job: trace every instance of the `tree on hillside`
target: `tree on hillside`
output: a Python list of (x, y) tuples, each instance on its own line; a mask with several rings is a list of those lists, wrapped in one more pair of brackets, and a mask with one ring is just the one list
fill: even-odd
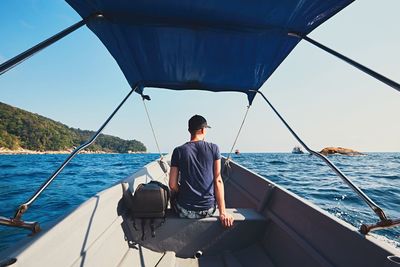
[[(25, 148), (25, 149), (42, 151), (49, 150), (65, 150), (78, 146), (90, 138), (95, 133), (92, 131), (83, 130), (71, 128), (63, 124), (36, 114), (31, 113), (2, 103), (0, 101), (0, 147), (11, 149)], [(120, 138), (108, 135), (100, 135), (94, 144), (92, 144), (87, 150), (96, 151), (102, 151), (120, 153), (127, 153), (128, 151), (141, 152), (146, 152), (146, 147), (140, 141), (134, 140), (124, 140)]]

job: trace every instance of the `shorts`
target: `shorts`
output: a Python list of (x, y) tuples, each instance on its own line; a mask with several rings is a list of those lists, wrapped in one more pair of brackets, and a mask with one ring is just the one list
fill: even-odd
[(216, 209), (216, 207), (215, 206), (207, 210), (203, 210), (199, 211), (188, 210), (182, 207), (176, 202), (174, 202), (174, 206), (173, 204), (175, 210), (181, 219), (182, 218), (197, 219), (201, 218), (210, 217), (215, 213)]

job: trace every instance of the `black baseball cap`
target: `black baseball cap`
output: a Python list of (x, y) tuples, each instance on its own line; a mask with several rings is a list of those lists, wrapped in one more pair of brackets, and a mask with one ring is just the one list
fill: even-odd
[(198, 130), (204, 128), (211, 128), (207, 123), (206, 119), (203, 116), (199, 115), (195, 115), (191, 117), (188, 122), (188, 129), (189, 131), (193, 131)]

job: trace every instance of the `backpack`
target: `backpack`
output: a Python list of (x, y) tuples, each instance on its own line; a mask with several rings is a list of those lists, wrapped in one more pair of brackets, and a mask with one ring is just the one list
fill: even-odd
[(136, 224), (136, 219), (141, 219), (142, 241), (145, 239), (145, 226), (148, 221), (150, 221), (150, 225), (151, 233), (152, 237), (155, 237), (155, 219), (162, 219), (161, 223), (158, 227), (165, 221), (166, 213), (170, 196), (169, 187), (157, 181), (152, 181), (148, 183), (143, 183), (138, 185), (132, 197), (131, 194), (131, 200), (128, 207), (133, 220), (133, 225), (136, 231), (137, 229)]

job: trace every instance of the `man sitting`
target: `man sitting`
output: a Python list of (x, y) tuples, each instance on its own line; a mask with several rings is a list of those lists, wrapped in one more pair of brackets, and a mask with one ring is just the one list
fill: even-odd
[[(177, 196), (173, 204), (180, 217), (193, 218), (201, 218), (213, 215), (216, 209), (216, 203), (219, 210), (219, 219), (224, 227), (230, 227), (234, 224), (232, 215), (226, 213), (224, 195), (224, 186), (221, 174), (221, 158), (218, 145), (204, 141), (208, 126), (206, 119), (199, 115), (194, 115), (189, 121), (190, 141), (174, 149), (171, 160), (171, 165), (169, 181), (169, 185), (173, 194)], [(178, 184), (179, 172), (181, 177)]]

